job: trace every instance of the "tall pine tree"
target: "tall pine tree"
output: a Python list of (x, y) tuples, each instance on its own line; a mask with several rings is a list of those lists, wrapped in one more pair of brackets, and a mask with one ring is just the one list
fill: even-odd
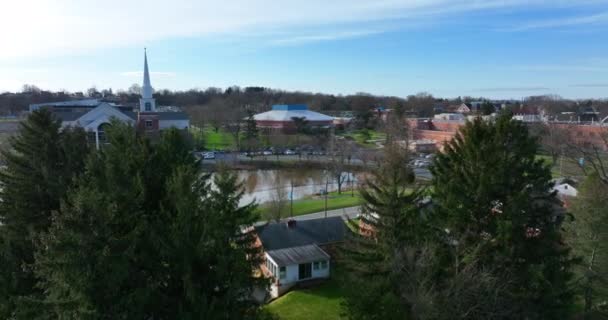
[(573, 302), (570, 267), (572, 260), (569, 255), (569, 249), (563, 243), (560, 224), (564, 214), (554, 193), (550, 191), (552, 185), (550, 169), (540, 160), (536, 159), (539, 143), (529, 135), (525, 125), (504, 114), (494, 122), (483, 121), (479, 118), (467, 124), (436, 159), (431, 169), (433, 174), (432, 187), (436, 209), (434, 223), (450, 231), (451, 237), (458, 240), (458, 246), (462, 248), (475, 248), (481, 265), (490, 269), (511, 274), (514, 282), (512, 293), (516, 304), (520, 308), (518, 317), (532, 319), (560, 318), (570, 309)]
[(397, 257), (419, 244), (425, 237), (426, 230), (417, 204), (421, 199), (421, 192), (413, 186), (414, 176), (412, 171), (406, 167), (408, 156), (396, 147), (389, 147), (384, 162), (366, 182), (360, 192), (364, 201), (360, 223), (364, 223), (369, 234), (352, 234), (342, 251), (342, 261), (345, 266), (346, 274), (344, 281), (346, 294), (344, 306), (350, 319), (402, 319), (409, 311), (409, 306), (402, 301), (399, 283), (396, 279), (399, 273)]
[(41, 293), (36, 287), (37, 281), (32, 271), (32, 265), (34, 261), (34, 243), (40, 233), (46, 231), (51, 223), (52, 215), (59, 210), (61, 200), (65, 198), (67, 190), (73, 184), (73, 179), (83, 171), (84, 163), (88, 150), (85, 132), (81, 129), (66, 128), (62, 129), (59, 121), (54, 118), (49, 110), (39, 110), (31, 113), (26, 120), (22, 122), (18, 134), (10, 139), (9, 148), (1, 152), (7, 167), (0, 174), (0, 261), (0, 318), (8, 318), (21, 312), (26, 312), (27, 307), (18, 304), (27, 301), (25, 297)]
[(37, 256), (36, 270), (46, 294), (42, 306), (52, 317), (87, 319), (243, 319), (258, 317), (259, 308), (250, 300), (251, 293), (259, 281), (252, 277), (260, 259), (251, 234), (241, 229), (255, 221), (254, 206), (238, 207), (241, 193), (234, 176), (222, 173), (215, 181), (216, 188), (211, 188), (209, 175), (202, 173), (198, 163), (189, 151), (189, 147), (177, 132), (170, 130), (163, 133), (160, 143), (152, 145), (127, 125), (114, 122), (108, 131), (109, 145), (89, 158), (85, 173), (62, 207), (62, 211), (42, 241), (43, 250)]

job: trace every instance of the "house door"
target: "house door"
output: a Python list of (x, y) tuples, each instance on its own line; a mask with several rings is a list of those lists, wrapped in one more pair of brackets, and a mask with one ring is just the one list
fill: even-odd
[(299, 280), (303, 280), (306, 279), (311, 278), (312, 274), (311, 276), (312, 267), (311, 269), (311, 263), (307, 263), (303, 264), (300, 264), (299, 267)]

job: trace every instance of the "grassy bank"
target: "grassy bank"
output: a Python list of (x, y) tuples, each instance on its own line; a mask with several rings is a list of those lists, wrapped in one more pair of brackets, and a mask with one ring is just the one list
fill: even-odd
[[(327, 210), (333, 210), (357, 206), (363, 202), (363, 201), (356, 190), (353, 197), (350, 190), (348, 191), (343, 191), (341, 195), (336, 192), (332, 192), (328, 194), (327, 205)], [(293, 201), (293, 215), (296, 216), (325, 211), (325, 198), (320, 196), (310, 196), (305, 198)], [(271, 218), (270, 214), (268, 211), (268, 204), (262, 204), (258, 209), (263, 219), (267, 220)], [(289, 201), (283, 210), (282, 216), (286, 217), (290, 215), (290, 205)]]

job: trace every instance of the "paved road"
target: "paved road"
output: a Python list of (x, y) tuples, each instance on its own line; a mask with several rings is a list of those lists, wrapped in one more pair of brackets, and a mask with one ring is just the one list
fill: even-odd
[[(347, 217), (351, 219), (357, 218), (358, 214), (359, 214), (360, 206), (354, 206), (356, 207), (351, 207), (333, 210), (328, 210), (326, 215), (324, 211), (305, 215), (296, 216), (292, 219), (301, 221), (304, 220), (308, 220), (321, 218), (328, 217), (337, 217), (335, 216), (343, 217)], [(260, 221), (255, 224), (256, 226), (265, 224), (268, 221)]]

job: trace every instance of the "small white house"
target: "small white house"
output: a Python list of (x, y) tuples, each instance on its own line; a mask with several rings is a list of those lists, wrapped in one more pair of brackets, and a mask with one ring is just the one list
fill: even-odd
[(255, 227), (255, 231), (264, 250), (264, 262), (261, 268), (262, 273), (271, 279), (269, 294), (272, 299), (279, 297), (288, 291), (296, 285), (303, 283), (330, 277), (331, 259), (330, 253), (337, 244), (343, 242), (348, 230), (344, 221), (340, 216), (306, 220), (290, 220), (286, 222), (269, 223)]
[(330, 256), (315, 244), (269, 251), (265, 252), (266, 263), (266, 267), (270, 272), (275, 280), (272, 285), (270, 293), (272, 297), (278, 297), (299, 282), (312, 280), (329, 278), (330, 274)]
[(557, 191), (558, 196), (563, 197), (565, 196), (570, 197), (577, 197), (578, 193), (577, 189), (568, 183), (560, 183), (562, 184), (557, 184), (553, 187), (553, 191)]

